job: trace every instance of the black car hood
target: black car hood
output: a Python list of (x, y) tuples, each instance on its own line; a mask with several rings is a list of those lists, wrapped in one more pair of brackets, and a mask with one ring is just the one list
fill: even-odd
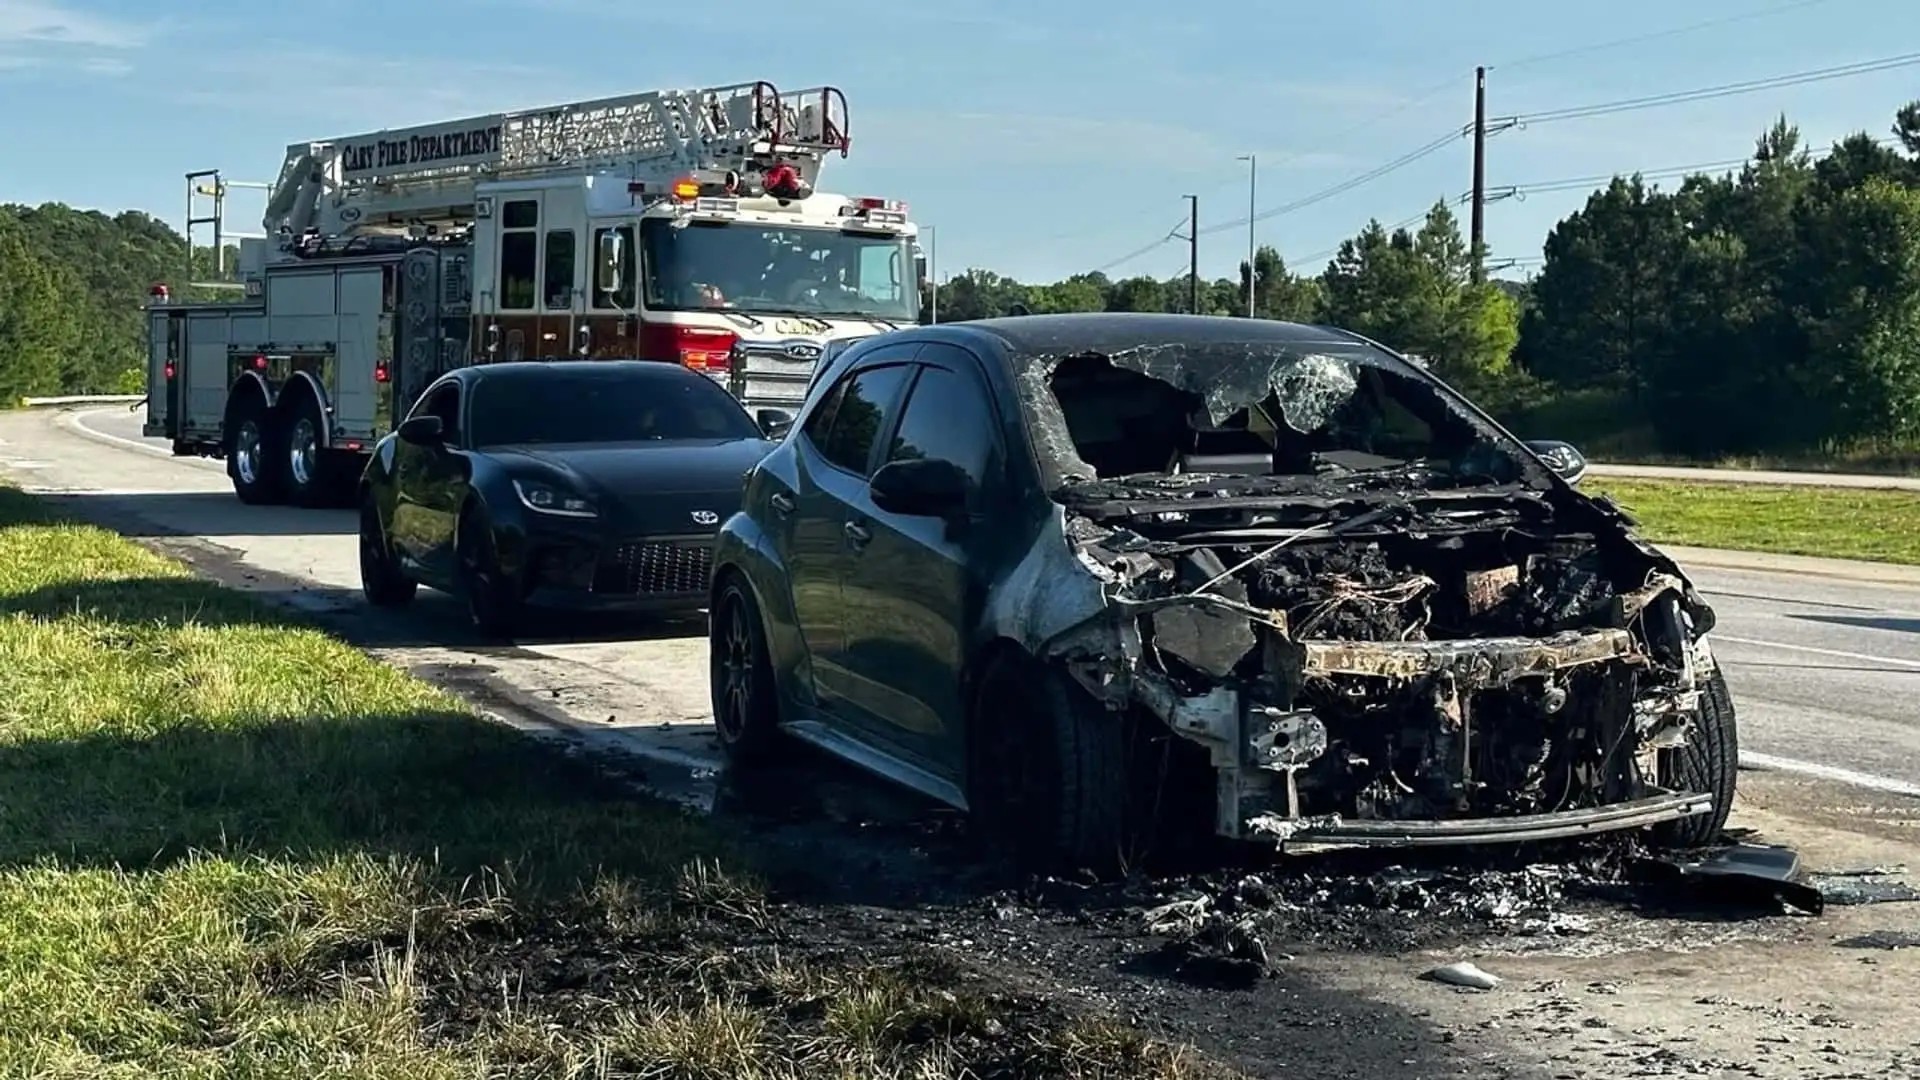
[(536, 477), (543, 472), (558, 472), (586, 494), (602, 498), (680, 494), (739, 493), (745, 472), (767, 454), (775, 444), (761, 439), (706, 439), (618, 443), (518, 445), (491, 447), (487, 451), (514, 475)]

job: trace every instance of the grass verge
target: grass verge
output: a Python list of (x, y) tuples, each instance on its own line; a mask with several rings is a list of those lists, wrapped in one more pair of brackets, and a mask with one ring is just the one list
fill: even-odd
[(0, 1076), (626, 1076), (706, 1078), (1020, 1076), (1170, 1077), (1200, 1074), (1201, 1065), (1136, 1033), (996, 988), (938, 958), (808, 946), (752, 874), (752, 853), (719, 825), (634, 796), (555, 749), (474, 717), (458, 701), (109, 532), (49, 518), (40, 503), (0, 487), (0, 1002)]
[(1608, 494), (1638, 517), (1643, 533), (1652, 541), (1715, 548), (1914, 564), (1920, 564), (1920, 492), (1735, 484), (1695, 483), (1591, 477), (1581, 483), (1584, 490)]

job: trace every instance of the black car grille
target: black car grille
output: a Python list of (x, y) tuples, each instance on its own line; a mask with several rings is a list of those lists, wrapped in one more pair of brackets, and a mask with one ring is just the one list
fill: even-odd
[(707, 590), (711, 565), (711, 546), (709, 542), (697, 540), (673, 541), (648, 540), (624, 543), (608, 551), (598, 564), (592, 590), (597, 593), (628, 595), (696, 593)]

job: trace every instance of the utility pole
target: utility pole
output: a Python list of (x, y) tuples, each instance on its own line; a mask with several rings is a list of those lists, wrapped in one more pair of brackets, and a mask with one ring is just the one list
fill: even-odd
[(1485, 143), (1487, 131), (1486, 118), (1485, 80), (1486, 68), (1482, 66), (1476, 68), (1475, 108), (1473, 130), (1473, 172), (1471, 198), (1470, 237), (1473, 281), (1477, 284), (1485, 281), (1484, 239), (1485, 183)]
[(938, 325), (938, 292), (939, 284), (937, 254), (937, 227), (929, 224), (924, 230), (928, 236), (929, 290), (930, 323)]
[(1189, 226), (1190, 271), (1189, 288), (1190, 313), (1199, 314), (1198, 244), (1197, 195), (1188, 195), (1190, 205)]
[(1248, 318), (1255, 318), (1255, 284), (1256, 280), (1255, 267), (1255, 232), (1257, 173), (1257, 155), (1250, 154), (1236, 160), (1246, 160), (1249, 164), (1249, 183), (1246, 312)]

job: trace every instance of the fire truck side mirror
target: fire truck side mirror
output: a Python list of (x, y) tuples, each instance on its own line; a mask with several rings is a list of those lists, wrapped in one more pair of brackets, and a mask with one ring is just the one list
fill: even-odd
[(596, 288), (603, 293), (617, 293), (622, 287), (622, 269), (624, 261), (624, 236), (616, 230), (610, 230), (600, 235), (598, 252)]

